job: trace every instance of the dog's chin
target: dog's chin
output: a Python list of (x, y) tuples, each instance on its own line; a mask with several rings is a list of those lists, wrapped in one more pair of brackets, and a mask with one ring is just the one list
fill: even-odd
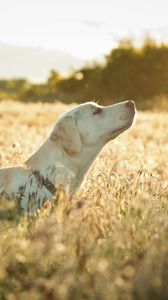
[(115, 139), (116, 137), (131, 127), (134, 121), (134, 116), (128, 120), (127, 121), (127, 122), (118, 128), (110, 132), (107, 138), (108, 141)]

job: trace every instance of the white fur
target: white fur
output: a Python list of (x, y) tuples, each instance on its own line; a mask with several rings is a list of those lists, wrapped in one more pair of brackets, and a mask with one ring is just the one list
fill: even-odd
[(29, 158), (24, 165), (20, 167), (6, 168), (0, 170), (0, 182), (1, 194), (5, 194), (10, 199), (19, 199), (21, 209), (25, 212), (32, 212), (40, 208), (48, 198), (55, 202), (55, 197), (42, 181), (41, 178), (48, 180), (56, 187), (63, 186), (64, 189), (69, 183), (70, 187), (70, 192), (74, 192), (80, 185), (85, 175), (96, 157), (102, 148), (108, 141), (113, 139), (132, 125), (135, 113), (134, 101), (126, 101), (106, 107), (97, 105), (96, 103), (90, 102), (80, 105), (62, 116), (56, 124), (51, 134), (38, 151)]

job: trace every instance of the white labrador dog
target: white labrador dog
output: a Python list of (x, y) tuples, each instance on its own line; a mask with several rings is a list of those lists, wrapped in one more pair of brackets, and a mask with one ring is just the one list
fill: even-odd
[(92, 102), (85, 103), (78, 106), (65, 114), (59, 119), (49, 137), (39, 149), (39, 150), (28, 159), (23, 166), (17, 167), (0, 169), (0, 192), (10, 199), (19, 200), (20, 205), (22, 212), (33, 212), (42, 206), (47, 199), (55, 200), (56, 190), (60, 185), (64, 188), (69, 184), (71, 193), (79, 187), (84, 177), (92, 163), (104, 145), (109, 141), (115, 138), (130, 127), (133, 122), (135, 114), (135, 106), (133, 101), (126, 101), (117, 104), (105, 107)]

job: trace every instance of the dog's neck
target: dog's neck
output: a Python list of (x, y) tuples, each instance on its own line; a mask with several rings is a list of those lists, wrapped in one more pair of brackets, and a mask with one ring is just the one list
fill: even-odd
[[(67, 154), (54, 143), (49, 139), (47, 139), (37, 152), (30, 157), (26, 162), (27, 168), (33, 171), (37, 170), (45, 177), (47, 176), (55, 185), (59, 184), (57, 181), (57, 176), (53, 177), (53, 171), (51, 177), (49, 169), (50, 171), (55, 166), (56, 171), (59, 170), (59, 166), (62, 166), (64, 168), (63, 173), (71, 176), (71, 181), (70, 185), (71, 187), (71, 191), (73, 191), (79, 187), (84, 177), (91, 165), (97, 155), (100, 151), (102, 147), (99, 145), (93, 149), (93, 147), (86, 146), (82, 147), (81, 152), (76, 156), (71, 156)], [(66, 184), (66, 180), (62, 181)], [(81, 165), (81, 161), (83, 162)]]
[(48, 168), (48, 167), (58, 163), (59, 165), (61, 164), (66, 167), (68, 167), (69, 170), (75, 173), (76, 173), (76, 168), (74, 168), (73, 164), (72, 164), (64, 153), (60, 148), (55, 145), (50, 139), (47, 139), (44, 143), (39, 149), (39, 150), (32, 155), (26, 162), (27, 168), (33, 170), (31, 171), (37, 170), (42, 174), (44, 174)]
[(91, 166), (96, 157), (99, 153), (103, 147), (100, 145), (95, 146), (97, 147), (83, 146), (79, 155), (75, 157), (71, 157), (71, 162), (76, 166), (77, 170), (76, 178), (74, 180), (72, 184), (72, 189), (76, 189), (80, 186), (82, 181), (84, 178), (84, 177)]

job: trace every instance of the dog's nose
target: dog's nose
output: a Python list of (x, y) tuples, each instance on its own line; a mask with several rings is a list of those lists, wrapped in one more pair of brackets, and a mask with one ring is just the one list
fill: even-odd
[(134, 101), (130, 100), (129, 100), (125, 102), (125, 105), (129, 107), (135, 107), (135, 105)]

